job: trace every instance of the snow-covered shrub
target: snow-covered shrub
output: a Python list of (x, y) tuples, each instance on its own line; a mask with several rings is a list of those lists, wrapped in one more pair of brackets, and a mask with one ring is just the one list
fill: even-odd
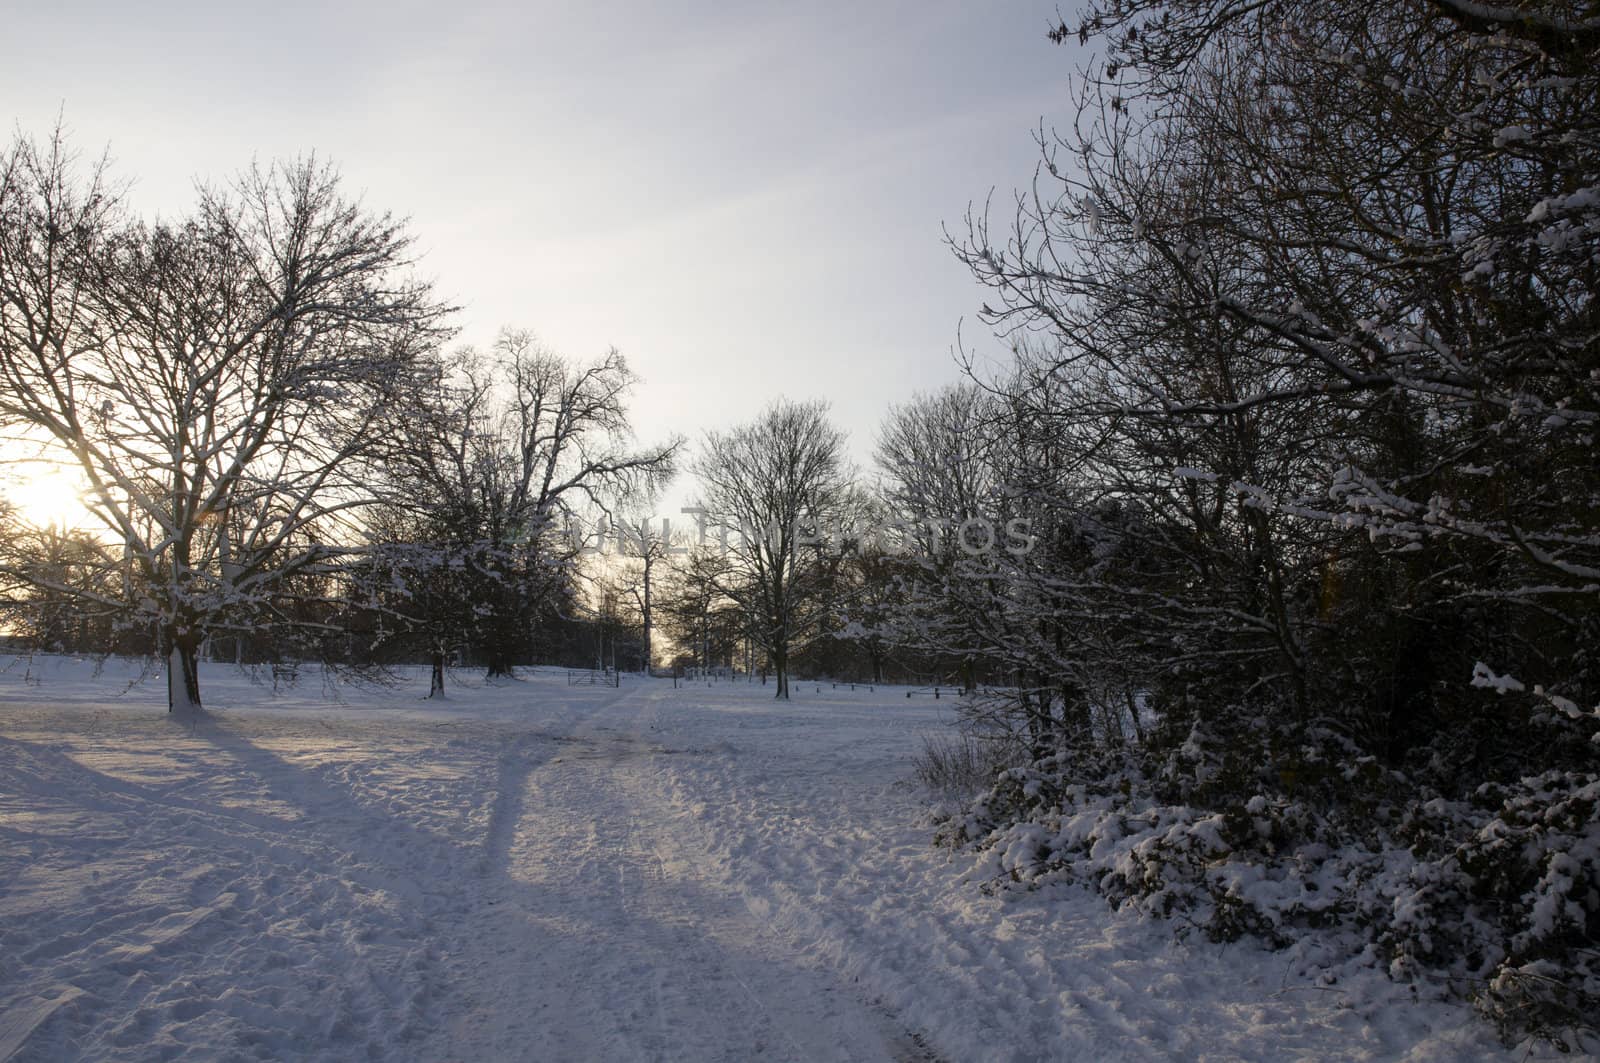
[(1497, 812), (1464, 843), (1456, 856), (1481, 896), (1498, 906), (1506, 953), (1479, 997), (1480, 1006), (1506, 1030), (1526, 1026), (1554, 1028), (1594, 1025), (1600, 1013), (1600, 775), (1552, 771), (1526, 780), (1517, 789), (1484, 786), (1484, 797), (1500, 802)]
[[(1482, 786), (1469, 802), (1403, 793), (1403, 779), (1363, 761), (1339, 770), (1352, 788), (1343, 806), (1278, 791), (1223, 795), (1213, 788), (1206, 802), (1166, 802), (1153, 795), (1152, 779), (1128, 768), (1089, 782), (1071, 780), (1053, 760), (1004, 772), (992, 790), (940, 829), (942, 841), (977, 848), (990, 888), (1016, 888), (1063, 880), (1086, 884), (1119, 909), (1170, 919), (1220, 942), (1250, 936), (1280, 948), (1321, 933), (1347, 961), (1373, 965), (1432, 994), (1468, 995), (1509, 1037), (1532, 1032), (1565, 1044), (1573, 1037), (1594, 1035), (1593, 1016), (1600, 1014), (1600, 775), (1556, 771), (1507, 785)], [(1164, 764), (1225, 770), (1198, 745)], [(1319, 772), (1280, 773), (1300, 788)]]

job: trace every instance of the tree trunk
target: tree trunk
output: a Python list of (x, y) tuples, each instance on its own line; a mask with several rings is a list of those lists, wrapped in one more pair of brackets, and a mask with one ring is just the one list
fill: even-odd
[(642, 613), (643, 633), (644, 673), (649, 676), (653, 665), (652, 640), (653, 617), (652, 613), (651, 562), (647, 557), (643, 573), (643, 602)]
[(167, 646), (166, 660), (169, 702), (169, 712), (179, 715), (194, 715), (202, 710), (198, 678), (198, 653), (200, 641), (198, 634), (191, 630), (169, 629), (166, 640)]
[(1082, 688), (1075, 683), (1068, 681), (1061, 684), (1062, 709), (1060, 722), (1061, 730), (1061, 744), (1073, 746), (1080, 751), (1086, 751), (1092, 747), (1093, 723), (1090, 703)]
[(445, 697), (445, 652), (441, 649), (435, 649), (431, 656), (431, 671), (429, 699)]
[(508, 647), (498, 638), (490, 642), (486, 648), (487, 662), (487, 668), (486, 675), (489, 679), (513, 677), (513, 656)]
[(787, 654), (786, 649), (772, 654), (772, 663), (774, 668), (776, 689), (775, 699), (782, 700), (789, 700), (789, 687), (787, 661)]
[(1035, 763), (1047, 757), (1053, 752), (1049, 743), (1050, 723), (1047, 692), (1037, 686), (1035, 676), (1025, 671), (1018, 674), (1018, 695), (1026, 722), (1030, 756)]

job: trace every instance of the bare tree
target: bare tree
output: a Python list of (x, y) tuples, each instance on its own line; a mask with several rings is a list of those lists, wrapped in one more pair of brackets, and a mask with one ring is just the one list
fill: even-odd
[(199, 711), (197, 654), (207, 634), (302, 622), (305, 614), (286, 608), (297, 579), (337, 560), (351, 510), (366, 501), (362, 460), (370, 451), (374, 429), (419, 356), (440, 341), (445, 311), (424, 284), (406, 279), (410, 242), (401, 223), (341, 197), (333, 170), (311, 159), (246, 172), (231, 189), (203, 189), (194, 213), (180, 221), (148, 223), (129, 218), (102, 165), (80, 170), (59, 133), (44, 146), (20, 137), (0, 156), (0, 416), (80, 470), (90, 486), (88, 506), (113, 542), (121, 543), (140, 590), (137, 600), (117, 600), (101, 590), (78, 590), (79, 597), (126, 611), (153, 628), (169, 675), (169, 708)]
[(0, 499), (0, 612), (12, 634), (20, 636), (30, 647), (51, 652), (81, 653), (102, 650), (114, 643), (113, 625), (120, 610), (86, 604), (95, 598), (121, 599), (117, 568), (105, 542), (90, 534), (56, 525), (37, 526), (21, 520), (7, 503)]
[(1600, 700), (1591, 653), (1600, 553), (1592, 447), (1600, 413), (1596, 384), (1595, 160), (1600, 154), (1593, 26), (1558, 5), (1149, 3), (1122, 0), (1090, 6), (1082, 33), (1104, 41), (1104, 61), (1093, 64), (1072, 136), (1049, 142), (1037, 180), (1002, 239), (976, 218), (961, 256), (995, 291), (986, 317), (1001, 328), (1051, 338), (1030, 353), (1018, 399), (1089, 482), (1143, 506), (1179, 593), (1151, 600), (1175, 646), (1184, 646), (1183, 681), (1223, 660), (1251, 662), (1230, 672), (1241, 702), (1315, 726), (1327, 719), (1394, 763), (1414, 755), (1454, 769), (1502, 760), (1501, 745), (1473, 738), (1449, 756), (1433, 755), (1454, 717), (1476, 716), (1478, 664), (1530, 678), (1572, 703)]
[(713, 542), (691, 547), (674, 555), (664, 571), (665, 578), (655, 606), (663, 627), (678, 649), (678, 660), (686, 656), (695, 666), (703, 669), (736, 660), (740, 644), (748, 644), (750, 624), (745, 610), (718, 588), (725, 582), (728, 568), (725, 557)]
[(789, 698), (788, 671), (791, 647), (815, 634), (828, 614), (842, 545), (827, 534), (830, 523), (837, 520), (851, 497), (851, 477), (844, 458), (845, 435), (829, 422), (825, 402), (779, 402), (769, 407), (755, 421), (724, 433), (709, 433), (694, 468), (700, 482), (709, 526), (718, 530), (723, 551), (715, 582), (719, 591), (738, 604), (749, 618), (751, 638), (767, 653), (775, 670), (777, 699)]
[(459, 641), (480, 653), (490, 677), (508, 677), (530, 643), (531, 628), (569, 584), (577, 556), (591, 533), (574, 534), (580, 517), (601, 517), (632, 498), (647, 496), (672, 475), (679, 440), (644, 448), (634, 445), (626, 405), (637, 378), (615, 349), (589, 363), (575, 363), (539, 345), (530, 332), (504, 330), (488, 356), (466, 348), (444, 363), (391, 425), (387, 489), (393, 506), (410, 514), (409, 534), (382, 545), (392, 567), (411, 574), (419, 593), (410, 599), (409, 618), (430, 639), (436, 691), (442, 692), (443, 662), (448, 645)]
[(639, 615), (642, 627), (644, 669), (647, 673), (654, 663), (653, 650), (654, 612), (656, 593), (662, 570), (677, 547), (677, 540), (666, 521), (657, 528), (646, 517), (620, 520), (616, 529), (621, 556), (629, 562), (629, 570), (618, 578), (633, 599)]

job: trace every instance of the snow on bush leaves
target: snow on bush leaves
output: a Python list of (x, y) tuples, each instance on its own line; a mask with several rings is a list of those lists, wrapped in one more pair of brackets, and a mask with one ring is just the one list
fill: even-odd
[(1341, 964), (1375, 965), (1430, 996), (1470, 996), (1508, 1037), (1534, 1029), (1567, 1046), (1593, 1034), (1600, 1007), (1600, 774), (1552, 771), (1509, 786), (1481, 786), (1470, 802), (1403, 794), (1398, 777), (1365, 793), (1362, 814), (1285, 794), (1260, 793), (1207, 805), (1162, 802), (1148, 780), (1126, 770), (1093, 784), (1074, 782), (1054, 767), (1010, 769), (964, 817), (946, 821), (939, 836), (946, 844), (975, 847), (992, 890), (1074, 881), (1096, 890), (1118, 909), (1176, 920), (1218, 942), (1252, 936), (1278, 948), (1293, 946), (1314, 957), (1331, 982)]

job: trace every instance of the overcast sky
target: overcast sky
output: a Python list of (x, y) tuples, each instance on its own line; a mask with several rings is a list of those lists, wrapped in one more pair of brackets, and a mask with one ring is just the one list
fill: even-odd
[(61, 111), (76, 145), (93, 154), (107, 146), (140, 211), (172, 213), (186, 209), (195, 179), (225, 178), (250, 162), (314, 151), (333, 160), (368, 205), (411, 217), (425, 272), (462, 309), (460, 340), (486, 346), (502, 324), (530, 327), (558, 351), (585, 358), (617, 345), (644, 379), (634, 410), (642, 437), (730, 425), (776, 396), (829, 399), (863, 460), (885, 406), (953, 379), (956, 333), (981, 350), (997, 349), (974, 317), (984, 295), (943, 244), (942, 224), (959, 225), (970, 201), (1028, 184), (1037, 154), (1032, 131), (1061, 117), (1077, 56), (1047, 41), (1055, 3), (810, 3), (775, 6), (704, 3), (350, 4), (89, 3), (64, 1), (10, 6), (0, 102), (23, 131), (43, 136)]

